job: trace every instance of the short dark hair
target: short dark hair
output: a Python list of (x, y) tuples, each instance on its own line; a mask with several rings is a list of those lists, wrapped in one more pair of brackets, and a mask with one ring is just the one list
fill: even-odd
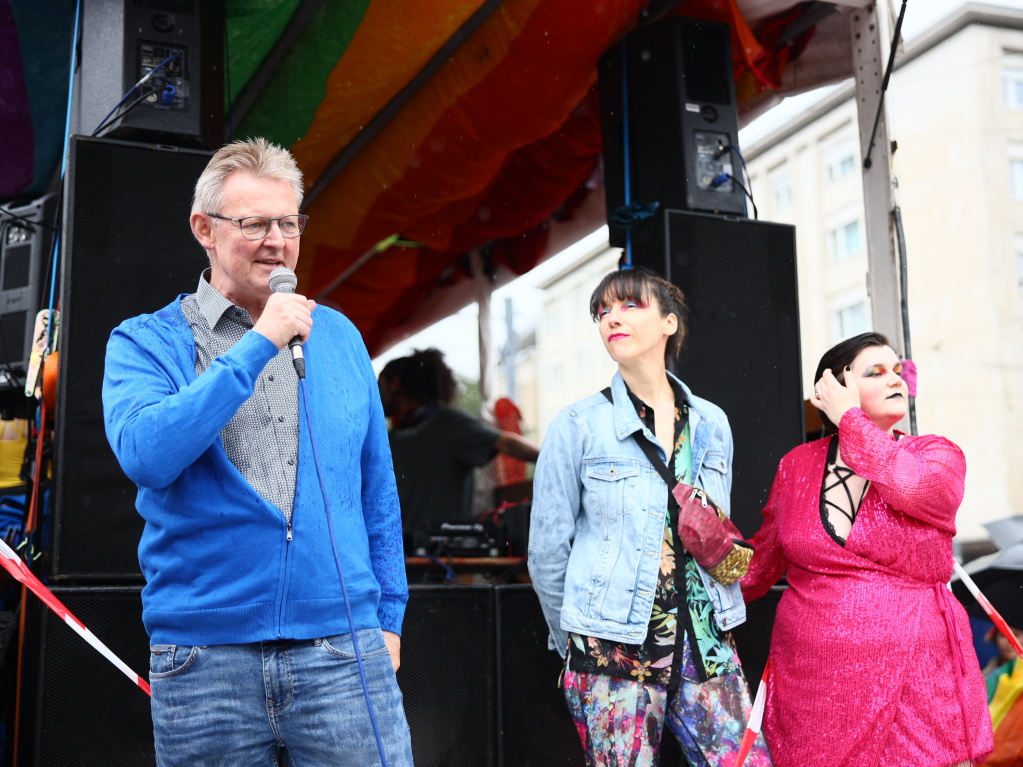
[(385, 365), (380, 374), (381, 380), (388, 381), (398, 377), (403, 392), (424, 404), (449, 404), (454, 401), (457, 390), (457, 384), (453, 373), (444, 361), (444, 354), (436, 348), (428, 348), (424, 350), (414, 350), (412, 355), (392, 360)]
[(678, 323), (677, 330), (668, 340), (665, 350), (665, 362), (666, 366), (679, 355), (686, 333), (687, 308), (683, 293), (677, 286), (669, 282), (645, 267), (634, 267), (609, 273), (601, 281), (592, 293), (589, 306), (591, 318), (598, 323), (600, 309), (610, 302), (631, 300), (648, 301), (652, 298), (656, 300), (664, 317), (674, 313)]
[[(814, 384), (820, 380), (825, 370), (829, 368), (839, 382), (844, 384), (844, 376), (845, 368), (850, 365), (864, 349), (873, 347), (892, 346), (887, 337), (881, 333), (870, 331), (853, 337), (840, 342), (824, 353), (819, 363), (813, 380)], [(837, 426), (830, 421), (823, 411), (819, 411), (825, 434), (833, 434), (838, 431)]]

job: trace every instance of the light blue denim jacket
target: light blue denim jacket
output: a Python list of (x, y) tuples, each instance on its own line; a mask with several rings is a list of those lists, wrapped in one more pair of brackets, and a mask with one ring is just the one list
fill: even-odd
[[(631, 435), (640, 429), (664, 458), (664, 449), (639, 418), (619, 372), (612, 380), (613, 405), (599, 392), (560, 411), (548, 429), (535, 470), (528, 557), (529, 572), (551, 633), (550, 647), (565, 655), (568, 632), (633, 644), (641, 643), (647, 635), (660, 563), (668, 487)], [(690, 405), (689, 421), (695, 481), (729, 514), (733, 447), (730, 427), (722, 409), (694, 395), (682, 384)], [(718, 625), (726, 631), (742, 623), (747, 617), (739, 583), (724, 587), (700, 567)]]

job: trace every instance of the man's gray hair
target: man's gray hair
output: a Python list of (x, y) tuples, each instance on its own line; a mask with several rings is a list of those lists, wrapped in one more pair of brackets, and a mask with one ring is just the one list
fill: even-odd
[(304, 191), (302, 174), (289, 151), (260, 137), (232, 142), (216, 152), (200, 176), (195, 186), (191, 212), (218, 213), (225, 202), (223, 191), (225, 180), (232, 173), (242, 171), (258, 178), (284, 180), (292, 186), (297, 206), (301, 205)]

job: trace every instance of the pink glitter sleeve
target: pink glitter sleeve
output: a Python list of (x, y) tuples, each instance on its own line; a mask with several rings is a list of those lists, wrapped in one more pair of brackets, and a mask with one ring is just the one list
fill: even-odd
[(783, 505), (781, 499), (786, 476), (786, 459), (782, 458), (768, 500), (763, 512), (763, 523), (751, 541), (754, 551), (748, 572), (740, 581), (744, 599), (748, 603), (760, 598), (778, 581), (787, 568), (788, 563), (779, 541), (779, 511)]
[(871, 481), (885, 501), (898, 510), (953, 534), (955, 530), (955, 515), (963, 498), (966, 466), (965, 458), (961, 450), (949, 440), (933, 435), (906, 438), (896, 441), (874, 424), (862, 410), (854, 408), (845, 413), (839, 424), (839, 446), (843, 460), (860, 476)]

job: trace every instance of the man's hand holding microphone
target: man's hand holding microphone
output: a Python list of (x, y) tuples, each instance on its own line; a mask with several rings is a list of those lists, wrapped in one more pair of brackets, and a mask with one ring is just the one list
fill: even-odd
[(272, 293), (253, 329), (267, 338), (279, 348), (287, 344), (291, 349), (296, 369), (300, 378), (305, 378), (305, 363), (301, 345), (307, 340), (313, 324), (312, 312), (316, 305), (314, 301), (294, 292), (297, 285), (297, 278), (294, 272), (284, 267), (277, 267), (271, 274), (269, 280)]

